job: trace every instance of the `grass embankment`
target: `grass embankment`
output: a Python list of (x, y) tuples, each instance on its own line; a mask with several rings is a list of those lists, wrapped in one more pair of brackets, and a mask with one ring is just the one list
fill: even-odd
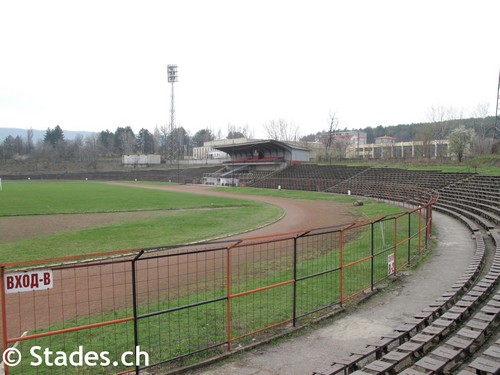
[(357, 161), (353, 162), (349, 161), (340, 164), (351, 166), (362, 166), (382, 168), (382, 167), (391, 168), (398, 168), (410, 170), (418, 170), (437, 171), (461, 173), (478, 173), (483, 175), (496, 176), (500, 176), (500, 155), (494, 154), (479, 156), (461, 163), (455, 161), (451, 161), (448, 163), (439, 163), (433, 160), (433, 161), (426, 160), (421, 162), (421, 164), (413, 163), (398, 162), (390, 160), (380, 161), (382, 160), (372, 161)]

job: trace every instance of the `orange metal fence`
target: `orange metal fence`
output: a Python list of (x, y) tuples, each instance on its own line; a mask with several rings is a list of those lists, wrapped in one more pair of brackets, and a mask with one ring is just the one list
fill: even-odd
[[(311, 314), (319, 314), (342, 305), (347, 301), (401, 270), (425, 249), (431, 225), (431, 205), (390, 216), (384, 216), (335, 227), (312, 229), (266, 237), (210, 242), (199, 244), (123, 251), (111, 254), (94, 254), (89, 257), (71, 257), (0, 265), (0, 291), (2, 322), (2, 346), (4, 354), (15, 345), (24, 359), (15, 367), (5, 366), (6, 373), (53, 373), (69, 371), (74, 368), (87, 373), (119, 373), (132, 372), (209, 352), (231, 350), (235, 342), (244, 343), (274, 329), (282, 330), (298, 324)], [(109, 360), (95, 366), (46, 366), (33, 367), (34, 347), (57, 353), (86, 352), (107, 352)], [(149, 363), (123, 364), (116, 361), (120, 354), (139, 347), (148, 354)]]

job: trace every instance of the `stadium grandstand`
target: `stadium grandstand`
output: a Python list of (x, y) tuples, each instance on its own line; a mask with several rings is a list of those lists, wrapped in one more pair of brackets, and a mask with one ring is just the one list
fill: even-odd
[(304, 162), (309, 162), (309, 149), (292, 144), (271, 140), (265, 140), (261, 141), (251, 141), (239, 143), (216, 145), (214, 148), (229, 155), (230, 160), (224, 162), (222, 168), (214, 173), (207, 174), (202, 178), (203, 184), (209, 185), (232, 186), (246, 186), (289, 167)]

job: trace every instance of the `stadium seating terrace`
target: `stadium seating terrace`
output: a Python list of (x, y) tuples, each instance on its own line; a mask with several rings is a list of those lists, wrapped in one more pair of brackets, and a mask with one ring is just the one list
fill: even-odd
[(453, 373), (461, 370), (460, 374), (487, 373), (500, 373), (500, 336), (497, 332), (500, 309), (500, 292), (498, 286), (500, 274), (500, 176), (484, 176), (473, 173), (455, 173), (436, 171), (407, 170), (395, 168), (376, 168), (301, 164), (272, 172), (250, 173), (245, 175), (244, 185), (263, 188), (320, 191), (364, 196), (416, 205), (434, 201), (434, 208), (464, 223), (475, 239), (474, 257), (464, 274), (440, 297), (399, 327), (394, 327), (394, 331), (373, 342), (367, 342), (365, 346), (345, 357), (335, 357), (333, 353), (328, 367), (316, 370), (311, 374), (388, 374), (392, 373), (413, 374), (430, 374)]

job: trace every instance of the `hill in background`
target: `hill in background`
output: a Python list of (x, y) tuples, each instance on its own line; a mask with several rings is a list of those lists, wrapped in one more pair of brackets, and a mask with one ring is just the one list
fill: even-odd
[[(28, 129), (10, 128), (0, 128), (0, 143), (4, 141), (8, 136), (16, 137), (19, 136), (24, 139), (26, 139)], [(73, 140), (79, 135), (84, 137), (89, 136), (96, 133), (95, 132), (83, 131), (72, 131), (63, 129), (64, 134), (64, 138), (68, 140)], [(33, 129), (33, 141), (35, 142), (39, 141), (43, 141), (46, 131), (47, 130), (41, 130)]]

